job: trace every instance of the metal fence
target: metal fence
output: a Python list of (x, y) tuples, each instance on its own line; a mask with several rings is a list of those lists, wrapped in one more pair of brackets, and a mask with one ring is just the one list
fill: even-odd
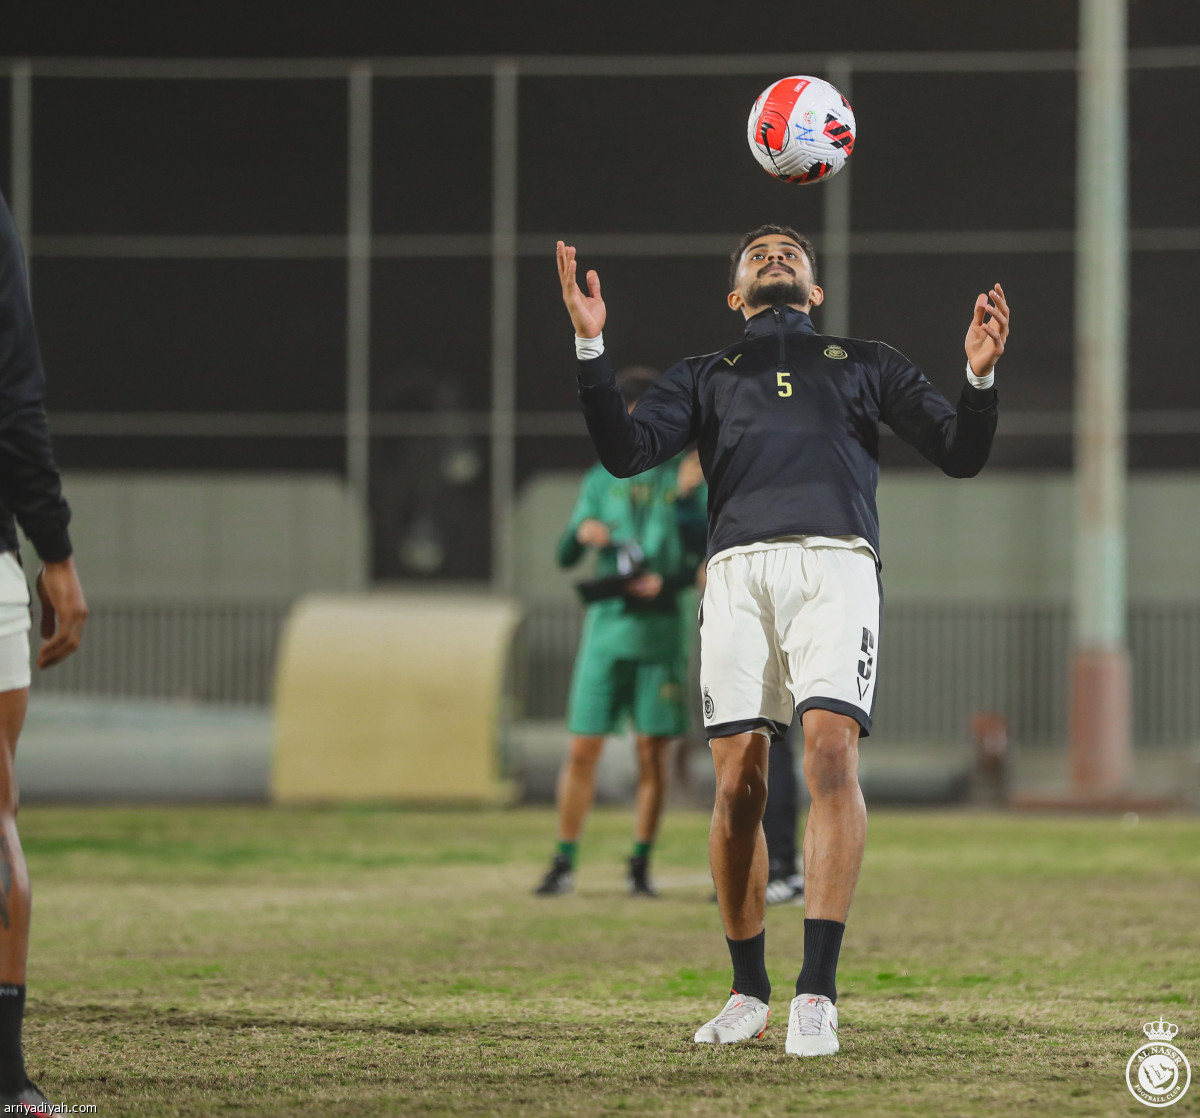
[(34, 689), (39, 693), (262, 706), (271, 701), (278, 644), (291, 602), (275, 600), (239, 600), (153, 601), (91, 600), (84, 649), (58, 667), (35, 676)]
[[(1013, 740), (1021, 745), (1052, 745), (1066, 742), (1069, 701), (1070, 613), (1066, 604), (897, 603), (885, 608), (874, 735), (881, 739), (941, 743), (967, 740), (971, 715), (984, 710), (998, 712), (1008, 719)], [(1166, 605), (1133, 605), (1128, 616), (1134, 683), (1134, 741), (1139, 744), (1200, 744), (1200, 604)], [(562, 719), (583, 613), (572, 603), (529, 604), (515, 640), (513, 666), (514, 713), (518, 718)]]
[[(345, 334), (335, 378), (345, 379), (344, 408), (327, 411), (292, 411), (293, 400), (256, 411), (144, 411), (142, 400), (54, 414), (58, 435), (128, 442), (153, 438), (344, 439), (345, 474), (356, 493), (372, 493), (372, 447), (393, 440), (467, 434), (487, 439), (492, 582), (501, 591), (515, 585), (513, 507), (520, 478), (518, 450), (542, 466), (557, 466), (548, 447), (584, 438), (577, 410), (555, 410), (538, 399), (533, 379), (546, 367), (534, 356), (518, 364), (519, 302), (533, 299), (520, 264), (531, 257), (544, 257), (555, 236), (583, 237), (591, 255), (608, 260), (724, 257), (738, 229), (694, 229), (611, 225), (590, 228), (521, 215), (539, 179), (528, 152), (522, 176), (520, 138), (538, 130), (534, 109), (558, 103), (546, 82), (591, 79), (602, 93), (637, 82), (686, 82), (690, 95), (729, 78), (746, 79), (739, 95), (748, 97), (774, 75), (801, 72), (824, 73), (853, 98), (855, 81), (1012, 75), (1011, 87), (1075, 74), (1075, 51), (959, 52), (936, 51), (609, 57), (567, 56), (338, 59), (0, 59), (0, 74), (8, 77), (10, 194), (14, 217), (33, 263), (35, 282), (42, 262), (174, 262), (192, 267), (217, 261), (344, 261)], [(36, 165), (55, 158), (72, 167), (71, 150), (37, 114), (64, 89), (83, 106), (123, 84), (141, 89), (146, 100), (183, 85), (196, 90), (231, 82), (249, 86), (316, 82), (344, 90), (343, 127), (310, 143), (344, 180), (344, 216), (313, 229), (244, 229), (234, 221), (205, 233), (175, 214), (175, 225), (156, 232), (104, 221), (92, 228), (55, 228), (42, 198), (35, 207)], [(486, 382), (475, 389), (486, 406), (452, 414), (388, 407), (371, 380), (383, 324), (370, 302), (384, 264), (470, 259), (482, 256), (491, 266), (482, 358), (488, 366)], [(822, 188), (818, 241), (827, 296), (823, 327), (833, 334), (848, 333), (851, 297), (869, 302), (870, 292), (853, 292), (850, 264), (860, 256), (879, 262), (983, 253), (1014, 261), (1026, 255), (1046, 259), (1073, 251), (1073, 228), (870, 227), (871, 216), (852, 212), (849, 171)], [(399, 226), (378, 211), (396, 189), (380, 170), (389, 149), (385, 122), (407, 116), (396, 99), (400, 86), (421, 87), (428, 106), (437, 106), (449, 83), (473, 81), (478, 85), (469, 163), (455, 144), (439, 143), (457, 178), (479, 178), (483, 224)], [(1027, 410), (1006, 411), (1000, 437), (1066, 437), (1074, 425), (1070, 409), (1046, 410), (1031, 400)], [(1188, 211), (1186, 226), (1136, 227), (1129, 232), (1133, 252), (1177, 256), (1200, 248), (1200, 232)], [(1200, 409), (1182, 404), (1171, 409), (1140, 406), (1129, 418), (1130, 433), (1195, 434), (1200, 428)], [(1179, 46), (1129, 51), (1129, 68), (1137, 76), (1200, 71), (1200, 48)], [(1041, 157), (1021, 153), (1062, 149), (1074, 139), (1061, 133), (1047, 146), (1045, 122), (1005, 142), (1032, 145), (1006, 153), (1013, 166), (1041, 166)], [(623, 179), (632, 183), (670, 163), (656, 142), (622, 151)], [(1194, 98), (1169, 86), (1133, 106), (1154, 119)], [(1135, 181), (1135, 196), (1159, 199), (1158, 178)], [(1027, 333), (1027, 357), (1056, 350)], [(426, 180), (442, 182), (423, 151), (420, 170)], [(406, 159), (401, 179), (411, 189), (416, 164)], [(1066, 107), (1070, 96), (1046, 93), (1044, 102)], [(679, 197), (678, 182), (647, 197)], [(87, 176), (78, 176), (82, 199), (95, 192)], [(918, 177), (909, 164), (886, 180)], [(171, 176), (151, 162), (153, 181)], [(588, 175), (613, 159), (594, 159)], [(919, 95), (906, 85), (902, 100)], [(142, 159), (146, 144), (129, 149)], [(277, 101), (290, 101), (283, 84)], [(729, 133), (741, 145), (740, 126)]]
[[(1025, 745), (1058, 744), (1066, 741), (1069, 687), (1070, 617), (1066, 604), (990, 604), (899, 603), (886, 606), (875, 734), (882, 739), (943, 743), (965, 740), (973, 713), (993, 710), (1007, 717), (1014, 741)], [(36, 674), (38, 693), (261, 706), (270, 703), (279, 643), (291, 602), (263, 600), (142, 602), (112, 600), (93, 602), (84, 652), (51, 671)], [(1200, 604), (1138, 604), (1128, 614), (1134, 681), (1134, 738), (1138, 744), (1200, 744)], [(582, 610), (571, 602), (528, 603), (514, 640), (509, 675), (509, 709), (514, 719), (562, 720), (583, 618)]]

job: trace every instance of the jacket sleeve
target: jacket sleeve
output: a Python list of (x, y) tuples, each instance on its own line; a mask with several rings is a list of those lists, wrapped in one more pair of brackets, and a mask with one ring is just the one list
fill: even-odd
[(32, 314), (24, 259), (8, 207), (0, 198), (0, 501), (14, 516), (44, 562), (63, 561), (73, 553), (68, 531), (70, 509), (62, 496), (60, 479), (53, 457), (43, 402), (45, 379)]
[(582, 557), (586, 549), (578, 540), (576, 534), (580, 525), (585, 519), (594, 518), (599, 519), (599, 509), (597, 487), (598, 470), (593, 469), (584, 477), (576, 502), (557, 547), (556, 557), (559, 567), (566, 568), (574, 566)]
[(588, 429), (602, 464), (614, 476), (622, 478), (632, 477), (663, 463), (681, 452), (696, 437), (697, 411), (692, 370), (688, 362), (681, 362), (672, 367), (642, 396), (633, 414), (629, 413), (615, 380), (609, 357), (606, 351), (595, 359), (579, 362), (578, 393)]
[(995, 388), (977, 389), (965, 380), (955, 409), (915, 366), (895, 350), (880, 344), (880, 416), (898, 435), (949, 476), (961, 478), (976, 476), (984, 466), (989, 455), (997, 422), (997, 394)]

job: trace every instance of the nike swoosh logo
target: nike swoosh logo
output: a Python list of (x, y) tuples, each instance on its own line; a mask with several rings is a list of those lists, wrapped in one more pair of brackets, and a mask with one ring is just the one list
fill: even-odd
[(732, 367), (735, 365), (742, 355), (739, 353), (731, 360), (728, 358), (722, 358), (726, 363)]

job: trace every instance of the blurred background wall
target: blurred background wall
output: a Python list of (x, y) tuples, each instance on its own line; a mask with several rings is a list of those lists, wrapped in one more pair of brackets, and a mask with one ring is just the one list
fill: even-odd
[[(961, 340), (974, 294), (1000, 279), (1019, 316), (1000, 373), (1002, 419), (988, 474), (966, 485), (941, 478), (897, 438), (883, 439), (881, 500), (887, 615), (878, 736), (904, 742), (963, 741), (972, 711), (1000, 709), (1026, 744), (1059, 745), (1065, 736), (1073, 425), (1073, 231), (1075, 219), (1076, 5), (1014, 4), (1003, 18), (940, 0), (913, 19), (905, 5), (802, 5), (770, 24), (703, 3), (680, 15), (617, 3), (588, 21), (553, 8), (527, 21), (484, 5), (443, 13), (404, 4), (333, 12), (322, 5), (131, 7), (120, 30), (94, 12), (55, 22), (54, 5), (20, 14), (0, 65), (0, 179), (25, 241), (50, 388), (51, 426), (75, 511), (78, 554), (93, 607), (86, 654), (37, 686), (65, 698), (168, 701), (265, 711), (280, 628), (297, 595), (391, 585), (490, 588), (524, 603), (512, 672), (513, 719), (549, 723), (560, 717), (579, 613), (549, 554), (592, 450), (574, 401), (571, 340), (551, 265), (554, 240), (565, 236), (603, 276), (617, 363), (657, 365), (728, 344), (740, 327), (724, 306), (726, 255), (742, 231), (770, 219), (813, 235), (828, 296), (817, 329), (887, 339), (950, 395), (961, 378)], [(1184, 302), (1200, 259), (1194, 188), (1200, 169), (1192, 122), (1200, 80), (1199, 18), (1194, 8), (1136, 0), (1130, 6), (1130, 612), (1137, 743), (1190, 746), (1200, 740), (1200, 596), (1194, 575), (1200, 489), (1200, 399)], [(785, 72), (823, 73), (849, 95), (862, 129), (850, 169), (822, 188), (784, 188), (757, 170), (744, 147), (745, 114), (761, 87)]]

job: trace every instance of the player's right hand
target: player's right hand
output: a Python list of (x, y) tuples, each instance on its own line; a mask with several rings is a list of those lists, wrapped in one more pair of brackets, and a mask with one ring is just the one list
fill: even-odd
[(611, 534), (606, 524), (596, 518), (588, 518), (581, 522), (576, 533), (576, 538), (581, 545), (602, 548), (608, 546), (611, 540)]
[(663, 577), (659, 574), (654, 572), (645, 572), (629, 581), (628, 585), (628, 591), (632, 596), (644, 600), (652, 600), (658, 597), (662, 591), (664, 583)]
[(78, 649), (88, 610), (73, 561), (69, 558), (63, 562), (46, 563), (38, 574), (36, 588), (41, 605), (40, 631), (43, 641), (37, 657), (38, 668), (44, 669), (59, 663)]
[(557, 241), (557, 260), (563, 298), (578, 337), (594, 338), (600, 335), (606, 320), (606, 309), (601, 294), (600, 282), (596, 270), (590, 270), (587, 274), (587, 295), (581, 290), (576, 277), (577, 269), (576, 248)]

